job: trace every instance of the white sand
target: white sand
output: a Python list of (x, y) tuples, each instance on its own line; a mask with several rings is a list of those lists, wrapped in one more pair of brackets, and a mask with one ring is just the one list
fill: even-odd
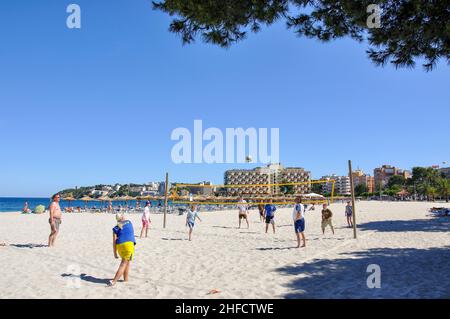
[[(415, 203), (360, 202), (357, 204), (359, 231), (359, 240), (353, 240), (353, 230), (346, 228), (343, 204), (332, 205), (336, 235), (332, 235), (329, 229), (324, 237), (320, 232), (320, 210), (307, 213), (307, 228), (308, 248), (296, 249), (291, 217), (291, 209), (277, 211), (278, 234), (265, 234), (257, 212), (252, 210), (250, 230), (237, 229), (237, 212), (224, 212), (200, 213), (203, 223), (197, 223), (193, 242), (188, 242), (184, 216), (168, 215), (168, 229), (162, 229), (162, 215), (152, 215), (153, 225), (148, 239), (137, 239), (136, 256), (131, 268), (130, 283), (119, 283), (115, 288), (106, 288), (104, 283), (114, 275), (119, 262), (113, 258), (111, 229), (114, 225), (114, 217), (110, 215), (88, 214), (65, 214), (56, 248), (45, 248), (49, 231), (48, 215), (22, 215), (14, 213), (0, 213), (0, 242), (7, 242), (10, 246), (0, 248), (0, 298), (419, 298), (450, 298), (450, 218), (430, 218), (426, 210), (434, 205), (450, 207), (448, 204)], [(370, 263), (381, 266), (381, 289), (367, 289), (367, 267)], [(140, 230), (140, 215), (131, 215), (137, 235)], [(219, 294), (208, 297), (207, 293), (214, 289), (221, 290)]]

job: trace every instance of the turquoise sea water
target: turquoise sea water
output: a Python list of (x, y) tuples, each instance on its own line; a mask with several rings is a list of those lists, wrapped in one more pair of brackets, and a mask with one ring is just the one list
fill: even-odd
[[(28, 207), (33, 210), (37, 205), (43, 205), (46, 207), (48, 207), (50, 203), (50, 198), (18, 198), (0, 197), (0, 212), (13, 212), (22, 211), (25, 202), (28, 202)], [(86, 203), (82, 201), (71, 201), (70, 203), (66, 201), (61, 201), (60, 204), (61, 208), (68, 207), (85, 207), (86, 205), (90, 208), (97, 207), (95, 208), (103, 207), (107, 207), (107, 203), (94, 202), (90, 202)], [(114, 201), (113, 206), (123, 205), (127, 204), (124, 202)], [(128, 201), (128, 206), (135, 207), (137, 201)], [(153, 201), (152, 204), (155, 208), (158, 204), (158, 201)], [(141, 201), (141, 208), (144, 202), (145, 201)]]

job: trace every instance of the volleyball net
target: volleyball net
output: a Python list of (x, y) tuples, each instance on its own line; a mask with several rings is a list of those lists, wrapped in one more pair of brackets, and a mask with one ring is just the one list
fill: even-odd
[(223, 185), (201, 184), (176, 184), (171, 190), (170, 198), (173, 204), (218, 205), (237, 205), (240, 198), (242, 198), (251, 204), (267, 204), (271, 202), (276, 205), (289, 205), (294, 204), (297, 197), (302, 197), (302, 202), (309, 204), (333, 203), (335, 195), (335, 180), (313, 180), (304, 182), (291, 182), (267, 184), (227, 184)]

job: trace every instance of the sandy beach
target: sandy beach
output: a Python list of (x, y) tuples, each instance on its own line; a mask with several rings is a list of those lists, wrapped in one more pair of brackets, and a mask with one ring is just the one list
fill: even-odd
[[(0, 298), (254, 298), (450, 298), (450, 218), (437, 218), (429, 216), (428, 209), (434, 206), (450, 206), (449, 204), (397, 202), (357, 202), (358, 240), (353, 240), (353, 230), (346, 227), (343, 204), (333, 204), (335, 235), (328, 229), (323, 237), (320, 226), (320, 210), (311, 211), (306, 214), (307, 248), (296, 249), (290, 209), (281, 209), (276, 213), (277, 234), (266, 234), (256, 210), (250, 213), (250, 229), (237, 229), (237, 211), (200, 212), (203, 222), (197, 223), (193, 242), (187, 241), (187, 230), (185, 226), (185, 216), (169, 215), (166, 230), (162, 226), (163, 215), (153, 215), (149, 239), (137, 239), (136, 254), (132, 266), (129, 283), (119, 283), (116, 287), (107, 288), (106, 283), (114, 274), (119, 262), (112, 254), (112, 228), (115, 224), (114, 216), (102, 214), (65, 214), (56, 247), (51, 249), (46, 247), (49, 230), (48, 215), (22, 215), (18, 213), (0, 213), (0, 242), (7, 242), (8, 246), (0, 248), (0, 261), (2, 268), (0, 279)], [(368, 289), (366, 282), (368, 276), (367, 267), (374, 263), (381, 267), (381, 289)], [(140, 232), (140, 215), (129, 215), (134, 224), (136, 235)], [(219, 294), (207, 295), (211, 290), (219, 290)]]

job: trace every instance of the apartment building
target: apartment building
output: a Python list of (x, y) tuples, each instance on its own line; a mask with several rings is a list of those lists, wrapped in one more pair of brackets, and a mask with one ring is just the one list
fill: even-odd
[(383, 188), (388, 184), (390, 178), (393, 176), (399, 175), (404, 177), (406, 179), (411, 178), (412, 174), (409, 170), (404, 170), (394, 166), (388, 165), (383, 165), (382, 167), (376, 168), (375, 167), (374, 172), (375, 186), (376, 190)]
[(374, 177), (364, 173), (362, 170), (357, 170), (352, 173), (352, 175), (355, 189), (358, 185), (363, 185), (367, 187), (367, 192), (372, 193), (375, 191), (375, 179)]
[(334, 187), (334, 194), (337, 195), (350, 195), (351, 193), (351, 188), (350, 177), (348, 176), (339, 176), (335, 174), (324, 176), (321, 178), (322, 180), (331, 181), (324, 184), (322, 189), (324, 194), (328, 194), (332, 193), (333, 189), (333, 185), (332, 181), (333, 179), (335, 184)]
[(224, 181), (224, 185), (252, 185), (254, 186), (242, 187), (226, 187), (227, 194), (234, 195), (240, 194), (255, 195), (277, 195), (282, 194), (283, 189), (278, 186), (267, 184), (294, 183), (298, 183), (302, 182), (306, 184), (290, 186), (294, 194), (300, 194), (309, 193), (311, 188), (310, 181), (311, 177), (311, 173), (302, 168), (294, 167), (285, 168), (280, 164), (272, 164), (265, 167), (260, 167), (250, 170), (229, 170), (225, 172)]

